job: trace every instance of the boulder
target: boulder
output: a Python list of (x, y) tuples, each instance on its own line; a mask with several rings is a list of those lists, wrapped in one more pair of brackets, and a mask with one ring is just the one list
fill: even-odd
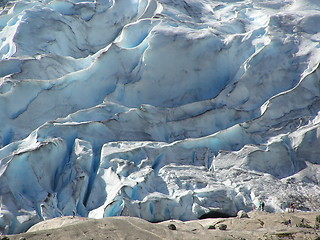
[(239, 218), (249, 218), (248, 214), (243, 210), (239, 210), (241, 211), (238, 211), (237, 216)]
[(227, 225), (225, 224), (220, 224), (218, 228), (220, 229), (218, 230), (226, 230), (227, 229)]
[(169, 224), (168, 227), (170, 230), (176, 230), (176, 226), (173, 224)]

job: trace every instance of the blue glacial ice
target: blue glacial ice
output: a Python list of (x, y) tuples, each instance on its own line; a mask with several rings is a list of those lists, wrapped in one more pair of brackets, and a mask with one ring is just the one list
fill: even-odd
[(74, 210), (78, 216), (98, 218), (121, 215), (139, 217), (154, 222), (171, 219), (189, 220), (209, 216), (235, 216), (239, 210), (250, 211), (261, 200), (266, 201), (266, 211), (282, 212), (290, 201), (295, 203), (299, 211), (320, 211), (320, 161), (319, 157), (320, 103), (319, 43), (320, 3), (314, 0), (242, 0), (234, 1), (180, 0), (58, 0), (4, 0), (0, 4), (0, 233), (6, 234), (23, 232), (39, 221), (65, 215), (72, 215)]

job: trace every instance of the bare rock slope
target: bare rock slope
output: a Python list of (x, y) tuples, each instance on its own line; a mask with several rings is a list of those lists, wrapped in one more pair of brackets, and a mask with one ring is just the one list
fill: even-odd
[[(151, 223), (139, 218), (131, 217), (112, 217), (100, 219), (93, 219), (77, 217), (65, 217), (57, 218), (41, 222), (35, 225), (26, 233), (8, 236), (9, 240), (31, 239), (57, 239), (61, 240), (78, 239), (93, 239), (97, 240), (104, 239), (202, 239), (200, 240), (209, 239), (245, 239), (249, 240), (266, 239), (311, 239), (313, 240), (320, 239), (320, 229), (314, 228), (317, 224), (316, 219), (320, 214), (319, 212), (275, 213), (271, 213), (255, 211), (248, 214), (249, 218), (222, 218), (187, 221), (171, 220), (158, 223)], [(222, 225), (227, 225), (226, 230), (220, 230)], [(287, 224), (290, 218), (291, 226)]]

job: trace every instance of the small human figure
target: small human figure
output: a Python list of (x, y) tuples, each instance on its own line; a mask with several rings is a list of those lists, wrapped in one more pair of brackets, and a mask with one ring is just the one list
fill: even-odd
[(295, 207), (294, 203), (290, 203), (290, 212), (294, 213)]
[(256, 207), (253, 203), (252, 207), (252, 211), (255, 211), (256, 209)]
[(258, 208), (260, 211), (264, 211), (265, 205), (266, 204), (262, 201), (260, 201), (258, 207)]
[(76, 213), (74, 209), (72, 213), (73, 213), (73, 218), (75, 218)]
[(304, 218), (302, 218), (301, 221), (302, 224), (304, 224)]
[(289, 219), (287, 223), (288, 223), (288, 225), (286, 225), (291, 227), (291, 219)]

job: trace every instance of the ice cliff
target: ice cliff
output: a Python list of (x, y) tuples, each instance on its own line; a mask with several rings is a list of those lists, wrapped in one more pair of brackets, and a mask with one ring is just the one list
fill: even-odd
[(205, 216), (234, 215), (240, 210), (250, 211), (260, 200), (266, 201), (266, 211), (282, 211), (290, 201), (295, 203), (298, 209), (306, 211), (320, 210), (320, 44), (320, 2), (315, 0), (59, 0), (2, 0), (0, 4), (0, 141), (0, 233), (17, 233), (44, 219), (73, 214), (98, 218), (121, 215), (137, 216), (153, 222), (175, 218), (183, 220), (195, 219)]

